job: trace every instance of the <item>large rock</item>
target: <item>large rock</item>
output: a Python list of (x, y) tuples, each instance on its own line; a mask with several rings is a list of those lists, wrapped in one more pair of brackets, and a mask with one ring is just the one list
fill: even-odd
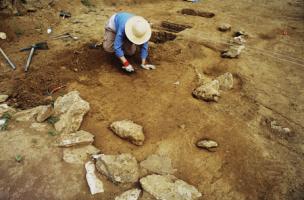
[(77, 147), (65, 148), (63, 151), (63, 160), (68, 163), (73, 164), (83, 164), (91, 155), (95, 155), (101, 153), (99, 152), (101, 151), (92, 145), (86, 145), (88, 146)]
[(157, 199), (162, 200), (193, 200), (198, 198), (202, 196), (202, 195), (194, 186), (190, 185), (187, 183), (172, 176), (151, 175), (140, 179), (140, 183), (143, 189), (149, 193)]
[(216, 80), (220, 81), (219, 82), (220, 88), (222, 90), (229, 90), (233, 88), (233, 75), (230, 73), (228, 72), (216, 78)]
[(114, 199), (116, 200), (138, 200), (139, 198), (139, 194), (140, 196), (141, 190), (139, 189), (133, 189), (129, 190), (123, 193), (119, 196)]
[(57, 145), (60, 147), (68, 147), (77, 145), (92, 144), (94, 140), (94, 135), (91, 134), (91, 133), (81, 130), (74, 133), (68, 134), (61, 134), (59, 138), (57, 140)]
[(111, 155), (107, 155), (101, 154), (97, 159), (96, 163), (96, 167), (99, 172), (108, 177), (108, 179), (112, 181), (114, 183), (134, 183), (138, 181), (139, 177), (139, 170), (137, 160), (130, 154)]
[(1, 103), (5, 102), (8, 98), (10, 96), (6, 95), (0, 95), (0, 103)]
[(85, 165), (86, 172), (86, 176), (87, 182), (89, 186), (91, 194), (95, 194), (104, 192), (103, 184), (101, 180), (96, 176), (95, 171), (95, 166), (93, 162), (92, 161), (88, 161)]
[(90, 107), (89, 103), (85, 101), (79, 96), (79, 92), (77, 91), (72, 91), (62, 97), (58, 97), (54, 104), (54, 110), (55, 116), (59, 117), (59, 121), (55, 123), (55, 129), (60, 132), (63, 133), (70, 133), (79, 130), (81, 124), (83, 119), (84, 115), (89, 111)]
[(175, 170), (172, 166), (171, 160), (170, 158), (166, 156), (153, 154), (154, 155), (151, 155), (145, 160), (140, 163), (140, 166), (144, 169), (150, 172), (162, 175), (172, 174), (176, 172), (176, 168)]
[(47, 105), (43, 106), (39, 106), (31, 109), (25, 110), (18, 112), (14, 115), (14, 118), (16, 118), (16, 121), (35, 121), (35, 120), (39, 122), (43, 122), (44, 121), (51, 116), (53, 112), (52, 109), (51, 105)]
[(218, 97), (220, 96), (219, 89), (219, 87), (220, 85), (218, 80), (214, 80), (209, 82), (208, 82), (200, 86), (193, 91), (193, 94), (196, 98), (201, 99), (205, 101), (218, 101)]
[(110, 126), (110, 127), (115, 134), (122, 138), (127, 139), (132, 143), (136, 145), (143, 145), (143, 144), (145, 137), (143, 131), (143, 127), (137, 124), (132, 121), (128, 120), (121, 120), (123, 121), (119, 121), (113, 122)]

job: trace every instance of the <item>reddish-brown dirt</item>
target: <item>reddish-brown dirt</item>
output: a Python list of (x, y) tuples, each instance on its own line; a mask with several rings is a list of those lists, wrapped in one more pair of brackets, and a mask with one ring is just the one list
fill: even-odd
[[(288, 2), (278, 0), (272, 1), (218, 0), (193, 3), (181, 1), (91, 1), (94, 7), (88, 9), (78, 1), (56, 1), (53, 7), (28, 14), (0, 19), (0, 31), (7, 32), (8, 40), (0, 40), (0, 45), (18, 66), (16, 71), (11, 71), (2, 58), (0, 60), (0, 93), (10, 94), (9, 103), (14, 106), (23, 109), (50, 103), (58, 96), (77, 89), (83, 98), (90, 103), (91, 109), (85, 118), (81, 128), (95, 134), (95, 144), (104, 154), (132, 153), (140, 161), (156, 151), (170, 156), (177, 171), (176, 176), (196, 186), (203, 195), (202, 199), (219, 199), (300, 200), (304, 198), (304, 126), (304, 74), (303, 1), (292, 0)], [(0, 160), (0, 187), (13, 199), (22, 199), (22, 194), (27, 199), (112, 199), (127, 188), (111, 184), (102, 178), (106, 185), (106, 193), (91, 196), (84, 180), (83, 166), (72, 166), (62, 162), (59, 150), (44, 149), (38, 157), (51, 157), (46, 163), (33, 157), (31, 161), (21, 166), (12, 161), (12, 152), (24, 151), (26, 155), (40, 150), (27, 147), (33, 136), (26, 128), (24, 136), (20, 134), (14, 139), (15, 129), (11, 135), (0, 137), (0, 144), (3, 156)], [(90, 49), (89, 44), (96, 42), (101, 42), (106, 20), (114, 13), (123, 10), (142, 15), (155, 25), (155, 31), (168, 31), (159, 27), (162, 21), (188, 25), (192, 27), (176, 34), (176, 39), (162, 43), (150, 43), (149, 62), (157, 66), (157, 70), (147, 71), (140, 68), (138, 55), (129, 59), (136, 69), (135, 74), (127, 74), (120, 70), (120, 64), (114, 56), (105, 52), (101, 49)], [(191, 91), (198, 86), (197, 71), (213, 78), (226, 72), (231, 72), (235, 79), (234, 87), (231, 91), (223, 92), (218, 103), (208, 103), (192, 98)], [(115, 136), (108, 128), (111, 122), (123, 119), (130, 119), (144, 126), (146, 141), (142, 147), (137, 147)], [(238, 59), (222, 59), (220, 53), (234, 32), (242, 28), (249, 33), (245, 50)], [(48, 41), (50, 49), (37, 52), (27, 74), (22, 70), (29, 52), (19, 52), (19, 49), (40, 41)], [(215, 140), (220, 144), (218, 150), (212, 153), (196, 148), (195, 144), (198, 139), (206, 137)], [(52, 40), (46, 31), (49, 26), (53, 28), (53, 35), (68, 32), (79, 37), (78, 41), (68, 40)], [(268, 120), (273, 119), (292, 130), (291, 134), (283, 135), (269, 129)], [(213, 18), (183, 15), (179, 12), (184, 8), (188, 8), (215, 13)], [(63, 20), (57, 16), (61, 8), (72, 12), (72, 18)], [(223, 33), (216, 29), (222, 23), (231, 23), (232, 32)], [(50, 145), (49, 136), (37, 136), (42, 145)], [(67, 86), (51, 95), (47, 92), (62, 85)], [(38, 163), (42, 170), (32, 167)], [(33, 186), (20, 189), (25, 184)], [(20, 142), (18, 148), (11, 145)], [(5, 174), (8, 170), (13, 178)], [(17, 170), (23, 170), (20, 175)], [(66, 186), (68, 192), (63, 191)]]

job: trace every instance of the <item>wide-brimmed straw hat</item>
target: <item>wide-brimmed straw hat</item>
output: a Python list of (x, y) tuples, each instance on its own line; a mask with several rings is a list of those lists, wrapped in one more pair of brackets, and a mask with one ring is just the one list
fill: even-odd
[(151, 29), (150, 25), (147, 20), (140, 16), (134, 16), (129, 19), (128, 20), (125, 26), (125, 32), (128, 39), (133, 43), (139, 45), (143, 44), (148, 41), (151, 37), (152, 32)]

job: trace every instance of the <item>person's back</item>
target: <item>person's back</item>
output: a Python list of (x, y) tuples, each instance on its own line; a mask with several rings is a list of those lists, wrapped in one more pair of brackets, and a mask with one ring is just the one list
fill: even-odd
[(115, 52), (115, 54), (121, 61), (123, 65), (123, 69), (129, 72), (135, 71), (134, 69), (127, 60), (124, 55), (134, 55), (136, 50), (136, 45), (141, 45), (141, 54), (142, 62), (141, 66), (145, 69), (152, 69), (156, 68), (152, 65), (146, 65), (146, 59), (148, 55), (148, 42), (151, 36), (152, 31), (148, 22), (143, 18), (139, 16), (136, 16), (130, 13), (124, 12), (120, 12), (111, 16), (105, 27), (105, 32), (103, 45), (104, 49), (108, 52)]

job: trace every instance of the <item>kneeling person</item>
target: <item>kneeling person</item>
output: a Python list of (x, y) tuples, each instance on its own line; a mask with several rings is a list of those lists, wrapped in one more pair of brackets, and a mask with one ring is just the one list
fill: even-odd
[(146, 63), (146, 59), (148, 55), (148, 42), (151, 37), (151, 29), (150, 25), (144, 18), (139, 16), (135, 16), (132, 14), (124, 12), (120, 12), (113, 15), (106, 24), (103, 44), (103, 48), (108, 52), (115, 52), (115, 54), (121, 61), (123, 65), (122, 68), (128, 72), (133, 72), (134, 68), (133, 67), (124, 56), (125, 54), (130, 56), (135, 54), (136, 49), (136, 45), (141, 45), (141, 67), (145, 69), (155, 69), (155, 65), (150, 65)]

